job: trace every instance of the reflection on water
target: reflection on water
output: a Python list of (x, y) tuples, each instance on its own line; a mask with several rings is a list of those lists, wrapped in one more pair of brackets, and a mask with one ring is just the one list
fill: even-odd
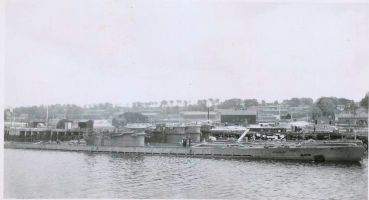
[(321, 163), (259, 160), (192, 158), (164, 156), (125, 155), (117, 153), (110, 154), (46, 151), (5, 149), (4, 156), (4, 197), (9, 198), (229, 198), (268, 199), (272, 198), (281, 199), (367, 199), (367, 159), (359, 163)]

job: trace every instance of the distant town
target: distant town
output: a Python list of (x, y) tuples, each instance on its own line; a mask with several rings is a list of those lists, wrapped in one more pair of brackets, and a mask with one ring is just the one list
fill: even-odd
[[(83, 107), (71, 104), (61, 105), (62, 104), (24, 107), (6, 108), (4, 111), (4, 119), (6, 126), (10, 126), (11, 121), (14, 125), (25, 126), (32, 122), (43, 122), (43, 126), (44, 124), (55, 128), (59, 120), (65, 119), (78, 121), (81, 120), (95, 120), (95, 126), (113, 126), (117, 127), (121, 125), (119, 121), (124, 115), (127, 118), (125, 123), (156, 123), (179, 122), (206, 122), (209, 120), (214, 123), (221, 123), (229, 125), (240, 125), (244, 126), (264, 122), (293, 121), (312, 121), (316, 120), (320, 123), (326, 123), (330, 124), (339, 123), (343, 120), (351, 120), (358, 117), (363, 120), (367, 118), (368, 108), (368, 95), (365, 95), (360, 102), (356, 102), (350, 99), (331, 97), (322, 97), (314, 101), (312, 98), (293, 98), (285, 100), (281, 102), (276, 101), (272, 102), (259, 101), (255, 99), (243, 99), (235, 98), (222, 101), (213, 98), (199, 100), (194, 102), (183, 100), (163, 100), (159, 102), (133, 102), (131, 106), (127, 107), (114, 105), (110, 103), (105, 103), (83, 106)], [(140, 114), (140, 117), (128, 113), (133, 113)]]
[[(4, 110), (5, 124), (4, 137), (7, 148), (27, 148), (65, 150), (139, 153), (213, 156), (250, 157), (272, 159), (290, 159), (324, 161), (357, 161), (362, 158), (364, 151), (368, 146), (368, 94), (359, 102), (344, 98), (328, 97), (322, 97), (316, 100), (309, 98), (294, 98), (278, 102), (268, 103), (264, 101), (259, 102), (255, 99), (230, 99), (223, 101), (216, 99), (207, 99), (199, 100), (195, 103), (178, 100), (164, 100), (160, 102), (134, 102), (131, 107), (122, 107), (107, 103), (81, 107), (76, 105), (54, 105), (12, 108)], [(288, 151), (278, 149), (287, 147), (297, 149)], [(320, 141), (312, 146), (309, 141)], [(302, 144), (306, 149), (301, 148)]]

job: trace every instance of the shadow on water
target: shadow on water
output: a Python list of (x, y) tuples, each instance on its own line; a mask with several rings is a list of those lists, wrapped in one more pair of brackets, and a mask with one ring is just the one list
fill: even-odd
[(367, 164), (368, 160), (366, 159), (362, 159), (361, 161), (355, 162), (339, 162), (335, 161), (335, 162), (326, 161), (322, 162), (311, 161), (305, 160), (307, 161), (295, 160), (290, 160), (266, 159), (227, 159), (229, 160), (233, 160), (235, 161), (248, 163), (248, 162), (268, 164), (293, 165), (316, 166), (323, 167), (329, 167), (342, 168), (355, 167), (364, 168)]
[(130, 154), (124, 153), (110, 152), (112, 153), (102, 152), (85, 152), (83, 153), (89, 157), (105, 156), (109, 156), (114, 159), (118, 158), (130, 160), (143, 160), (145, 156), (141, 154), (137, 154), (133, 153)]
[(140, 154), (132, 154), (116, 153), (110, 153), (109, 156), (110, 154), (111, 158), (116, 159), (114, 158), (119, 158), (131, 160), (143, 160), (145, 156)]

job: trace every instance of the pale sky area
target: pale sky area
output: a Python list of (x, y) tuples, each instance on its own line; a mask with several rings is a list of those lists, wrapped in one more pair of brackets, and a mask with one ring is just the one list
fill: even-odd
[(120, 0), (9, 0), (6, 3), (6, 33), (5, 80), (5, 105), (10, 106), (71, 103), (80, 105), (104, 102), (110, 102), (124, 105), (133, 101), (192, 100), (207, 98), (254, 98), (269, 101), (288, 99), (294, 97), (310, 97), (314, 99), (323, 96), (344, 97), (360, 101), (368, 90), (369, 60), (369, 3), (255, 3), (246, 1), (188, 0), (140, 0), (134, 1)]

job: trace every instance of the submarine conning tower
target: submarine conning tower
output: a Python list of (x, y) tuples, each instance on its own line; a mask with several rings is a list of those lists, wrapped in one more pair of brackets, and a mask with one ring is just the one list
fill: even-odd
[(199, 125), (186, 125), (185, 128), (185, 133), (186, 137), (191, 139), (193, 143), (194, 142), (200, 142), (201, 130), (201, 126)]
[(166, 143), (181, 143), (183, 138), (185, 138), (186, 137), (185, 130), (186, 127), (183, 125), (166, 125), (165, 129)]

